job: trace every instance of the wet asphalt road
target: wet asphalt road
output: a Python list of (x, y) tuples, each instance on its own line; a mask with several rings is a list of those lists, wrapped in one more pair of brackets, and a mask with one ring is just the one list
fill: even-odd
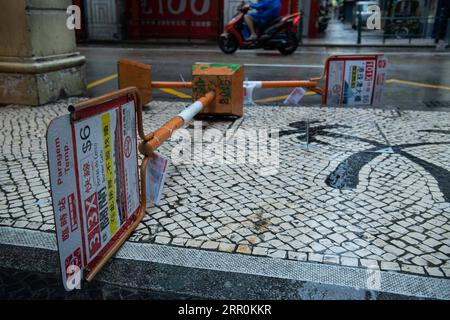
[[(245, 73), (247, 80), (301, 80), (320, 76), (325, 59), (332, 54), (340, 54), (378, 52), (384, 52), (389, 60), (388, 79), (392, 79), (422, 83), (429, 85), (450, 86), (450, 52), (437, 52), (429, 48), (368, 48), (364, 49), (354, 48), (335, 48), (309, 47), (299, 48), (295, 54), (285, 57), (274, 51), (253, 50), (239, 51), (233, 55), (225, 55), (216, 47), (211, 45), (169, 46), (158, 45), (138, 46), (112, 45), (83, 45), (79, 47), (80, 52), (87, 57), (87, 72), (88, 84), (116, 73), (116, 65), (118, 60), (125, 57), (153, 65), (152, 80), (167, 81), (178, 81), (182, 78), (187, 81), (191, 81), (191, 65), (197, 62), (208, 62), (239, 63), (245, 65)], [(450, 110), (450, 87), (446, 89), (440, 89), (418, 85), (395, 83), (390, 83), (385, 86), (384, 105), (389, 106), (397, 106), (403, 109), (419, 109), (430, 110), (422, 102), (434, 101), (445, 102), (447, 106), (433, 109), (440, 110)], [(117, 89), (117, 80), (115, 79), (89, 89), (89, 95), (96, 96)], [(265, 99), (289, 94), (290, 89), (265, 89), (255, 92), (255, 99)], [(154, 98), (166, 100), (179, 99), (175, 96), (158, 90), (154, 90)], [(321, 102), (319, 95), (305, 96), (302, 101), (303, 105), (317, 104)], [(179, 90), (189, 94), (190, 90)]]
[[(217, 300), (230, 299), (230, 297), (215, 297), (199, 295), (190, 295), (174, 292), (169, 292), (162, 290), (152, 290), (128, 287), (121, 285), (107, 283), (96, 280), (91, 283), (83, 282), (83, 289), (66, 292), (62, 286), (59, 274), (24, 271), (0, 267), (0, 300), (109, 300), (154, 300), (158, 301), (169, 300), (189, 301), (198, 300)], [(356, 290), (352, 288), (340, 287), (331, 285), (306, 283), (300, 285), (296, 282), (283, 279), (276, 279), (268, 277), (258, 278), (254, 276), (234, 274), (233, 276), (240, 277), (245, 285), (246, 281), (260, 284), (268, 293), (262, 293), (261, 300), (427, 300), (422, 298), (365, 290)], [(237, 297), (250, 290), (248, 286), (244, 285), (235, 288)], [(205, 282), (205, 286), (210, 285), (209, 279), (199, 278), (199, 282)], [(254, 300), (255, 296), (245, 296), (244, 300)], [(229, 280), (230, 274), (226, 273), (222, 276)], [(180, 288), (185, 291), (190, 288)]]
[(175, 293), (169, 293), (158, 291), (144, 290), (108, 284), (97, 281), (90, 284), (85, 283), (83, 290), (75, 290), (72, 292), (67, 292), (62, 288), (59, 274), (53, 274), (23, 271), (5, 268), (0, 268), (0, 300), (191, 300), (197, 298), (189, 296)]

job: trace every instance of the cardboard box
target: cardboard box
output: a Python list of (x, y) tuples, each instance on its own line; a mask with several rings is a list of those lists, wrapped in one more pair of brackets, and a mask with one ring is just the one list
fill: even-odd
[(119, 89), (122, 89), (130, 87), (136, 87), (140, 93), (141, 101), (142, 105), (145, 105), (152, 101), (152, 89), (151, 66), (149, 65), (127, 59), (121, 59), (118, 63)]
[(236, 64), (195, 64), (192, 71), (193, 97), (194, 101), (200, 98), (210, 91), (215, 91), (216, 95), (215, 101), (205, 108), (200, 115), (212, 115), (235, 116), (241, 117), (243, 113), (244, 91), (243, 87), (244, 77), (244, 70), (243, 66)]

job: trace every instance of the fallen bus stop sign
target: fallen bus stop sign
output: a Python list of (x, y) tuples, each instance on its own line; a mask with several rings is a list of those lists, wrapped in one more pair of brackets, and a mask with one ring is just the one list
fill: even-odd
[(326, 80), (326, 86), (323, 95), (323, 103), (329, 105), (342, 105), (361, 106), (378, 105), (381, 101), (383, 87), (386, 76), (387, 64), (387, 59), (381, 54), (366, 54), (364, 55), (341, 55), (331, 56), (327, 61), (325, 66)]
[(137, 147), (136, 120), (137, 101), (135, 95), (125, 93), (103, 101), (94, 99), (72, 113), (56, 118), (50, 123), (47, 134), (47, 143), (50, 179), (58, 248), (64, 288), (69, 291), (79, 287), (84, 276), (99, 265), (120, 237), (135, 219), (140, 207), (139, 177)]

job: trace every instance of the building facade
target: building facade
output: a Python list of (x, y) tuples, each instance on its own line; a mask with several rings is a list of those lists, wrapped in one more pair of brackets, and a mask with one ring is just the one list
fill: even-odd
[[(79, 5), (82, 10), (82, 29), (77, 34), (78, 40), (111, 41), (128, 39), (133, 40), (162, 39), (180, 39), (189, 40), (194, 39), (215, 40), (222, 31), (224, 25), (235, 15), (237, 6), (241, 4), (242, 0), (73, 0), (74, 4)], [(299, 11), (299, 0), (281, 0), (282, 4), (281, 14)]]

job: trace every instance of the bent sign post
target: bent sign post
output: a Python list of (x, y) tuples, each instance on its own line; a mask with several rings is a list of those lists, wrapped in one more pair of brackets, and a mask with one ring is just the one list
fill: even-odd
[(136, 117), (139, 100), (132, 88), (120, 92), (109, 99), (95, 99), (78, 109), (73, 109), (71, 114), (58, 117), (50, 123), (47, 134), (47, 145), (51, 187), (57, 238), (62, 276), (65, 289), (69, 291), (80, 287), (80, 281), (88, 274), (102, 265), (124, 236), (134, 225), (141, 208), (141, 195), (139, 189), (139, 178), (136, 125)]
[[(53, 119), (48, 128), (47, 137), (48, 160), (57, 240), (63, 284), (66, 290), (70, 291), (80, 287), (82, 278), (90, 282), (106, 263), (118, 250), (139, 224), (144, 216), (147, 203), (146, 199), (147, 179), (149, 183), (149, 190), (158, 190), (152, 198), (156, 203), (164, 182), (163, 176), (167, 167), (167, 163), (160, 167), (155, 150), (172, 136), (173, 132), (190, 121), (200, 112), (215, 100), (216, 96), (214, 91), (209, 92), (166, 123), (163, 127), (149, 134), (144, 134), (143, 127), (141, 101), (138, 89), (134, 87), (128, 87), (82, 103), (68, 109), (72, 113)], [(138, 160), (138, 150), (144, 156), (139, 171)], [(137, 134), (142, 139), (138, 149), (137, 142)], [(151, 179), (154, 172), (158, 174), (158, 179)]]

